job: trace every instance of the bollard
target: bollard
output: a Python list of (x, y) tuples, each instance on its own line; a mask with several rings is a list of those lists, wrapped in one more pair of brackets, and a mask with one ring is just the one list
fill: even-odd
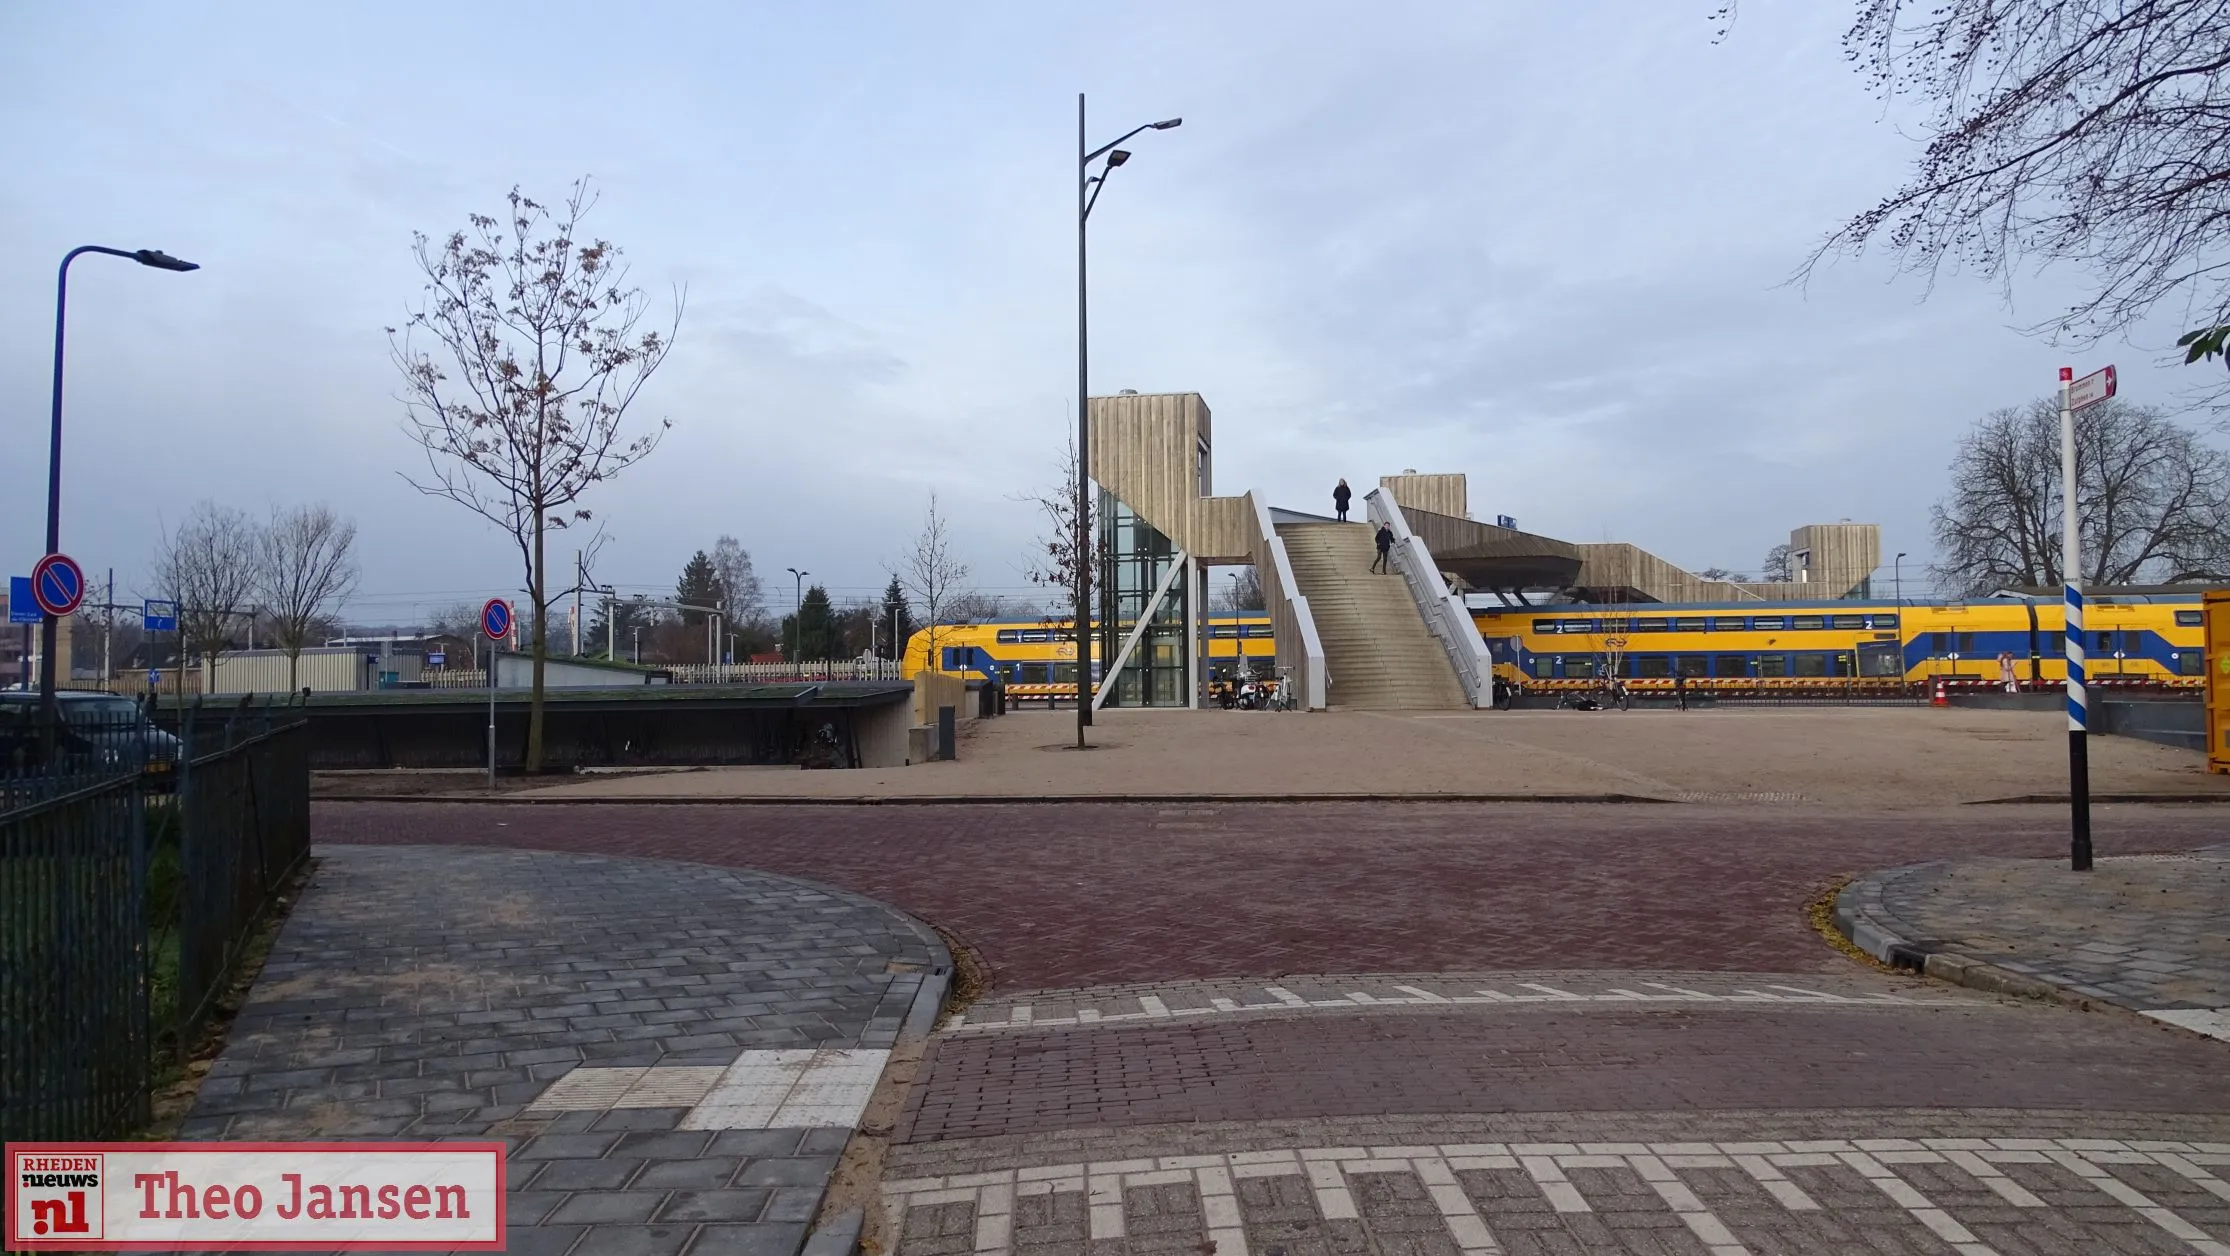
[(957, 712), (954, 706), (946, 705), (938, 707), (937, 726), (937, 759), (944, 761), (956, 761), (956, 734)]

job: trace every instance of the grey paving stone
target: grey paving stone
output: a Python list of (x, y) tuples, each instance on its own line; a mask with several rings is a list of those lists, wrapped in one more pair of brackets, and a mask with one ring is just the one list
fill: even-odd
[(836, 1156), (798, 1156), (755, 1160), (745, 1166), (735, 1177), (738, 1186), (783, 1186), (818, 1185), (825, 1182), (835, 1168)]
[(648, 1222), (666, 1198), (666, 1192), (603, 1190), (574, 1193), (550, 1214), (550, 1220), (557, 1223), (606, 1224)]
[(604, 1256), (675, 1256), (687, 1249), (696, 1232), (695, 1225), (592, 1226), (576, 1250), (586, 1256), (591, 1253)]
[(678, 1190), (673, 1192), (655, 1215), (662, 1221), (756, 1221), (765, 1212), (770, 1196), (770, 1191), (731, 1188), (696, 1191)]
[(590, 1227), (574, 1225), (550, 1225), (542, 1226), (507, 1224), (505, 1252), (512, 1256), (563, 1256), (574, 1249), (582, 1236)]
[(710, 1224), (703, 1226), (689, 1252), (691, 1256), (791, 1256), (805, 1240), (806, 1228), (803, 1224), (760, 1223), (756, 1224)]

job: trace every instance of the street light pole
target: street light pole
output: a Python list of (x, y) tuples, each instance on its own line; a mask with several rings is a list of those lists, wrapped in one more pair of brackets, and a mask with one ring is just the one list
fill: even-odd
[(799, 667), (800, 661), (798, 655), (802, 646), (802, 579), (811, 572), (792, 567), (786, 569), (794, 576), (794, 604), (792, 638), (790, 660), (794, 672)]
[[(1092, 556), (1096, 550), (1090, 533), (1089, 390), (1088, 377), (1087, 220), (1110, 170), (1123, 164), (1130, 155), (1117, 146), (1146, 130), (1168, 130), (1182, 125), (1179, 117), (1138, 126), (1098, 149), (1087, 150), (1086, 96), (1078, 94), (1078, 167), (1077, 171), (1078, 291), (1078, 388), (1074, 554), (1076, 569), (1074, 628), (1077, 675), (1077, 749), (1086, 748), (1086, 728), (1092, 723), (1091, 628), (1090, 601)], [(1104, 155), (1108, 164), (1098, 176), (1089, 175), (1090, 164)]]
[(1903, 605), (1901, 590), (1901, 559), (1908, 555), (1904, 552), (1898, 552), (1893, 560), (1893, 583), (1895, 598), (1899, 605)]
[[(64, 255), (58, 270), (52, 386), (45, 553), (59, 552), (59, 525), (67, 279), (71, 263), (82, 254), (95, 253), (126, 258), (154, 268), (183, 272), (196, 270), (199, 266), (151, 249), (130, 251), (98, 246), (79, 246)], [(56, 656), (57, 618), (49, 614), (42, 620), (40, 681), (41, 705), (51, 712), (56, 688)]]

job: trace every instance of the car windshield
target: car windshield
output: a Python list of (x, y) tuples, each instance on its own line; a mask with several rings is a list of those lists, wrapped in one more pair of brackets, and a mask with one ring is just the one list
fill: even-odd
[(135, 725), (139, 717), (138, 705), (128, 698), (103, 699), (68, 701), (62, 704), (65, 719), (70, 725), (80, 728), (112, 728)]

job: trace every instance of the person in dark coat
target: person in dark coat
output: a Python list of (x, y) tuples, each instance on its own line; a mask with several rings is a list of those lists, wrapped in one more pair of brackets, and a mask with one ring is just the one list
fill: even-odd
[(1390, 549), (1395, 539), (1389, 525), (1381, 524), (1375, 534), (1376, 557), (1370, 570), (1375, 573), (1383, 573), (1390, 572)]
[(1343, 522), (1347, 519), (1352, 493), (1346, 481), (1342, 478), (1338, 482), (1332, 494), (1338, 520)]

